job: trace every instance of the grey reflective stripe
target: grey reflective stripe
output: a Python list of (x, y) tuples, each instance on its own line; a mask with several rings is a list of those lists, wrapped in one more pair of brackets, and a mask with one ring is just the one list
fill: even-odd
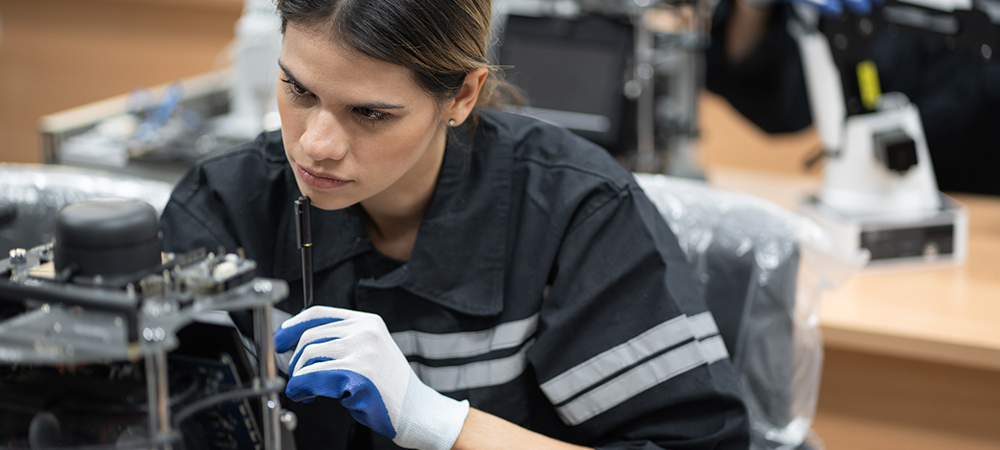
[[(567, 424), (576, 425), (619, 404), (656, 385), (698, 366), (715, 362), (727, 358), (728, 354), (713, 317), (708, 311), (688, 318), (682, 315), (662, 323), (627, 342), (602, 353), (572, 368), (543, 384), (542, 389), (552, 403), (557, 405), (572, 398), (569, 402), (556, 409)], [(642, 363), (637, 363), (687, 340), (691, 341)], [(622, 374), (609, 379), (614, 373)]]
[(610, 381), (558, 408), (559, 415), (567, 424), (577, 425), (623, 402), (652, 387), (705, 363), (705, 355), (700, 342), (694, 341), (683, 345), (641, 364)]
[(608, 377), (644, 359), (672, 346), (694, 337), (687, 317), (681, 315), (658, 325), (630, 340), (606, 351), (572, 368), (541, 385), (542, 390), (553, 404), (559, 404), (576, 394), (593, 386)]
[(706, 359), (706, 362), (710, 364), (720, 360), (728, 358), (729, 356), (722, 338), (718, 335), (699, 341)]
[(392, 337), (405, 356), (418, 356), (429, 359), (438, 359), (461, 358), (482, 355), (498, 350), (516, 347), (528, 341), (536, 331), (539, 317), (538, 313), (525, 319), (501, 324), (493, 328), (481, 331), (439, 334), (411, 331), (392, 333)]
[(713, 317), (710, 312), (703, 312), (690, 317), (689, 319), (692, 331), (697, 339), (701, 339), (714, 334), (719, 334), (719, 331)]
[(434, 389), (443, 392), (450, 392), (467, 389), (500, 385), (513, 380), (524, 372), (528, 364), (526, 353), (533, 341), (529, 341), (516, 353), (508, 357), (498, 359), (465, 364), (456, 366), (432, 367), (414, 362), (409, 363), (417, 375), (425, 384)]
[(705, 312), (692, 316), (690, 319), (693, 332), (696, 338), (700, 340), (700, 344), (706, 357), (706, 362), (710, 364), (729, 357), (729, 355), (714, 319), (710, 312)]

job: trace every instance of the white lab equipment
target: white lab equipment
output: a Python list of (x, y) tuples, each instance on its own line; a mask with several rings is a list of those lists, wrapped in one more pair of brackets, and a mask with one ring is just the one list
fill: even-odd
[(870, 252), (872, 266), (899, 268), (962, 265), (967, 255), (968, 214), (963, 205), (939, 192), (918, 108), (901, 92), (880, 92), (877, 68), (867, 55), (869, 39), (881, 28), (894, 33), (910, 31), (942, 40), (951, 47), (968, 47), (987, 61), (993, 52), (981, 50), (997, 46), (982, 29), (997, 26), (985, 11), (979, 10), (971, 0), (888, 0), (867, 16), (844, 15), (819, 22), (814, 14), (790, 27), (799, 43), (812, 114), (826, 158), (821, 189), (815, 196), (804, 199), (798, 209), (825, 227), (845, 248)]

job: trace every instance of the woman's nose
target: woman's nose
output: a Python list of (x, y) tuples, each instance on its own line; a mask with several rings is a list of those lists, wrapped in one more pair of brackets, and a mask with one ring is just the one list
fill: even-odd
[(345, 129), (333, 113), (321, 110), (309, 119), (304, 132), (299, 142), (305, 154), (310, 158), (316, 161), (327, 159), (340, 160), (346, 156), (350, 148), (348, 136)]

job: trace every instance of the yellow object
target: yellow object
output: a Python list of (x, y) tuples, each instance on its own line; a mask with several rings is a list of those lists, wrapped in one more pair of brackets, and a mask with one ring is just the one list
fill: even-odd
[(874, 109), (881, 96), (881, 91), (877, 69), (873, 61), (867, 60), (858, 64), (856, 69), (862, 105), (869, 110)]

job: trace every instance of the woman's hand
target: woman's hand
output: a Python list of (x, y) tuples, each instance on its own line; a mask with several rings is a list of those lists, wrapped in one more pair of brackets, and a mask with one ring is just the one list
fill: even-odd
[(441, 394), (422, 383), (413, 372), (404, 356), (391, 337), (382, 319), (378, 315), (317, 305), (302, 312), (283, 323), (274, 335), (276, 351), (280, 353), (295, 349), (289, 368), (290, 377), (286, 387), (286, 395), (293, 401), (309, 401), (318, 396), (337, 398), (359, 422), (390, 438), (401, 447), (423, 449), (450, 449), (461, 431), (469, 410), (468, 401), (457, 401)]

